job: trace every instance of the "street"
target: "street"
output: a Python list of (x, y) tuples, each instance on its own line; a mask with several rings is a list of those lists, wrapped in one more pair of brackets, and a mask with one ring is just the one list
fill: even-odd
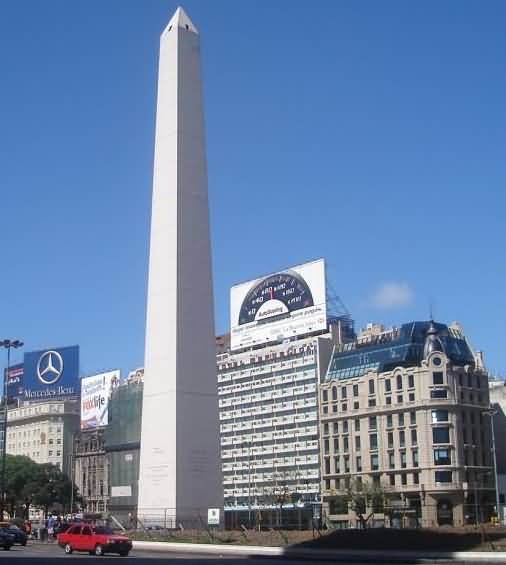
[[(48, 565), (53, 565), (56, 559), (66, 560), (70, 563), (76, 559), (85, 560), (90, 564), (99, 565), (105, 563), (110, 563), (116, 560), (122, 563), (134, 561), (139, 565), (145, 563), (150, 565), (163, 564), (176, 564), (184, 561), (185, 565), (198, 564), (205, 560), (209, 565), (216, 565), (225, 559), (232, 563), (247, 560), (250, 565), (270, 565), (275, 563), (294, 564), (305, 564), (309, 560), (299, 560), (283, 558), (254, 558), (233, 556), (233, 557), (209, 555), (197, 555), (193, 553), (164, 553), (141, 550), (133, 550), (128, 557), (122, 557), (115, 555), (108, 555), (104, 557), (91, 556), (85, 553), (75, 553), (66, 556), (62, 548), (54, 544), (32, 543), (25, 547), (15, 546), (9, 551), (0, 550), (0, 562), (11, 563), (12, 559), (17, 559), (19, 564)], [(310, 563), (316, 565), (330, 562), (311, 560)], [(361, 565), (354, 561), (353, 565)], [(345, 565), (345, 562), (339, 562)]]

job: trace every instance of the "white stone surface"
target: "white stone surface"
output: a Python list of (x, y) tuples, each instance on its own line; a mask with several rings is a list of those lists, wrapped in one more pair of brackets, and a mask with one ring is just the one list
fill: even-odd
[(221, 477), (219, 470), (219, 447), (212, 284), (209, 233), (207, 181), (198, 32), (182, 9), (178, 9), (161, 36), (160, 50), (152, 209), (146, 330), (144, 395), (143, 408), (138, 514), (151, 522), (161, 518), (180, 521), (200, 516), (206, 521), (208, 507), (222, 507)]

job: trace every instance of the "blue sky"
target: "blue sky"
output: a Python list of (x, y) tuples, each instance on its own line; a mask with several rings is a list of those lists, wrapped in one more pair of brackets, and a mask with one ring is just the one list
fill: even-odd
[[(499, 1), (268, 1), (189, 0), (182, 5), (201, 32), (207, 132), (216, 320), (217, 332), (227, 331), (229, 289), (232, 284), (318, 257), (326, 257), (329, 279), (360, 327), (371, 319), (388, 324), (427, 318), (431, 301), (437, 321), (459, 320), (475, 348), (484, 350), (489, 367), (506, 375), (505, 318), (506, 101), (506, 3)], [(0, 206), (2, 231), (0, 337), (21, 337), (29, 350), (79, 342), (83, 374), (119, 366), (125, 371), (143, 364), (145, 302), (153, 149), (158, 37), (178, 4), (169, 0), (3, 1), (0, 10)]]

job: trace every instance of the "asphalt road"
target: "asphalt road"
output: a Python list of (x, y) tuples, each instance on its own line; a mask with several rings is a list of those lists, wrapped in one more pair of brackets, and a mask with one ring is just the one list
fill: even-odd
[[(103, 557), (90, 556), (89, 554), (75, 552), (71, 555), (65, 555), (64, 550), (55, 544), (29, 543), (26, 547), (14, 546), (8, 551), (0, 550), (0, 564), (8, 565), (15, 560), (17, 565), (52, 565), (66, 562), (70, 563), (77, 559), (83, 565), (88, 564), (101, 565), (115, 563), (134, 563), (138, 565), (166, 565), (170, 564), (195, 565), (205, 561), (206, 565), (217, 565), (225, 559), (231, 564), (247, 561), (247, 565), (272, 565), (287, 564), (301, 565), (309, 562), (305, 560), (297, 560), (282, 558), (256, 558), (207, 555), (199, 555), (187, 553), (164, 553), (141, 550), (132, 550), (128, 558), (115, 555), (107, 555)], [(310, 560), (311, 565), (330, 563)], [(352, 565), (360, 565), (355, 561)]]

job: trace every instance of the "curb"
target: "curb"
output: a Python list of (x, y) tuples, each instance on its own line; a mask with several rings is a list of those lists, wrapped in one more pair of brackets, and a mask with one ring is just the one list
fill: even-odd
[(382, 562), (386, 563), (410, 561), (414, 562), (431, 561), (449, 561), (467, 563), (487, 562), (492, 563), (506, 563), (506, 552), (475, 552), (469, 551), (449, 552), (379, 551), (355, 550), (329, 550), (302, 548), (294, 546), (278, 547), (201, 544), (139, 541), (133, 541), (133, 549), (166, 552), (183, 552), (199, 554), (248, 556), (287, 557), (309, 559), (318, 559), (339, 561), (343, 560), (352, 561)]

